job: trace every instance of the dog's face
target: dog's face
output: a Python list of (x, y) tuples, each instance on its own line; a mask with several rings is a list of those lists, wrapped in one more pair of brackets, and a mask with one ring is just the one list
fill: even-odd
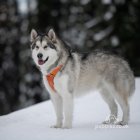
[(54, 29), (50, 29), (47, 35), (40, 35), (33, 29), (32, 28), (31, 35), (31, 44), (32, 56), (34, 61), (38, 67), (42, 68), (46, 68), (46, 70), (50, 66), (56, 62), (59, 56), (60, 51), (59, 48), (59, 42), (54, 31), (52, 30)]

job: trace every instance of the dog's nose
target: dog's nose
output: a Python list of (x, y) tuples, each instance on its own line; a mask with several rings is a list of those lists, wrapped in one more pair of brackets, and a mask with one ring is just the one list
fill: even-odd
[(44, 54), (40, 53), (36, 56), (40, 59), (44, 56), (42, 55)]

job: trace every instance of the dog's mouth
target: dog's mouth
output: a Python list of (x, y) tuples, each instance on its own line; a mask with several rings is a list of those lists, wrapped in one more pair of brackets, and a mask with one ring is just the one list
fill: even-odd
[(45, 60), (41, 59), (38, 59), (38, 63), (39, 65), (43, 65), (49, 58), (48, 56)]

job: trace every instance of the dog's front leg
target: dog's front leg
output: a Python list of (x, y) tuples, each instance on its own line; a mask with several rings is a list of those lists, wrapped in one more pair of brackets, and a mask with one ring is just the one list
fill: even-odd
[(65, 118), (63, 128), (68, 128), (66, 129), (72, 128), (72, 124), (73, 114), (73, 99), (72, 94), (68, 93), (65, 93), (65, 96), (63, 98), (63, 102), (64, 116)]
[(51, 127), (57, 128), (61, 128), (62, 127), (63, 115), (63, 110), (62, 106), (63, 108), (62, 103), (62, 98), (56, 93), (52, 93), (51, 95), (51, 99), (55, 110), (56, 116), (57, 117), (56, 120), (56, 124), (53, 126)]

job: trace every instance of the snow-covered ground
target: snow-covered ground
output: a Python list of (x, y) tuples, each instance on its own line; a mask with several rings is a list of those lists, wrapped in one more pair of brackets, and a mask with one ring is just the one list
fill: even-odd
[[(131, 111), (130, 114), (131, 116), (129, 125), (124, 128), (120, 128), (117, 125), (115, 129), (114, 126), (105, 126), (100, 123), (108, 116), (109, 112), (107, 106), (104, 102), (96, 91), (95, 94), (90, 94), (84, 97), (75, 100), (75, 105), (73, 129), (55, 129), (50, 127), (55, 121), (55, 117), (52, 105), (50, 101), (47, 101), (33, 106), (4, 116), (0, 116), (0, 140), (61, 140), (65, 139), (70, 140), (93, 140), (100, 139), (107, 140), (111, 139), (116, 140), (121, 139), (132, 140), (132, 139), (136, 140), (140, 140), (140, 79), (136, 79), (136, 91), (130, 102)], [(119, 111), (121, 113), (120, 108)]]

